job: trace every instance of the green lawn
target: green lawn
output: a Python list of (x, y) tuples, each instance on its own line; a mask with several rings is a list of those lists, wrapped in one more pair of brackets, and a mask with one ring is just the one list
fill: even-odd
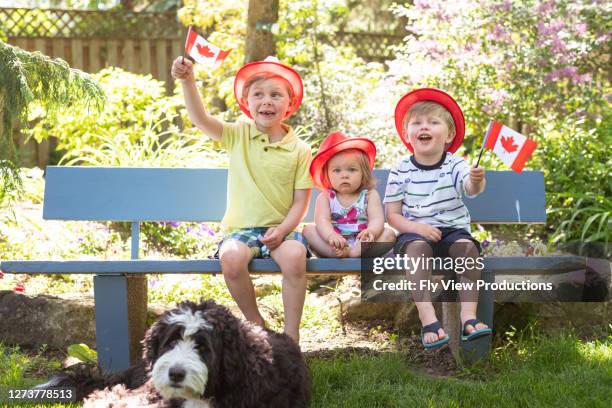
[[(373, 356), (351, 355), (329, 359), (312, 358), (308, 360), (312, 372), (314, 389), (312, 407), (349, 407), (353, 408), (396, 407), (536, 407), (608, 407), (612, 396), (612, 336), (600, 341), (581, 341), (571, 334), (563, 334), (552, 337), (536, 335), (509, 343), (504, 349), (496, 349), (490, 362), (462, 370), (454, 377), (432, 377), (420, 374), (417, 367), (410, 364), (406, 355), (390, 353)], [(6, 406), (7, 388), (22, 388), (46, 379), (46, 375), (36, 379), (36, 374), (51, 372), (57, 363), (45, 358), (44, 354), (34, 355), (0, 345), (0, 406)]]
[(560, 335), (555, 337), (525, 340), (506, 350), (496, 350), (490, 363), (464, 370), (456, 377), (437, 378), (421, 375), (406, 363), (406, 356), (394, 354), (372, 357), (353, 356), (347, 359), (323, 360), (310, 361), (314, 386), (314, 396), (313, 407), (470, 407), (609, 407), (612, 399), (612, 343), (609, 338), (602, 342), (583, 342), (570, 335)]

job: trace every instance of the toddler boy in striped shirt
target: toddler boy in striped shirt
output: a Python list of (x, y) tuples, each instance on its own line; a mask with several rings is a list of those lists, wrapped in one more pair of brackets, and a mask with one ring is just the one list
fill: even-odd
[[(471, 236), (469, 212), (461, 196), (474, 197), (483, 191), (486, 183), (484, 169), (480, 167), (470, 167), (462, 157), (451, 154), (460, 147), (465, 131), (465, 122), (461, 109), (452, 97), (438, 89), (424, 88), (407, 93), (398, 103), (395, 112), (396, 128), (403, 142), (413, 154), (401, 160), (392, 170), (389, 176), (384, 200), (388, 223), (400, 233), (395, 244), (395, 253), (412, 257), (430, 258), (434, 257), (469, 258), (476, 259), (480, 253), (480, 244)], [(456, 271), (461, 282), (473, 282), (472, 290), (460, 290), (462, 331), (461, 340), (468, 341), (491, 334), (491, 329), (476, 318), (477, 298), (476, 282), (480, 277), (480, 270), (466, 267), (462, 274)], [(422, 325), (422, 344), (427, 349), (439, 347), (450, 340), (437, 319), (429, 291), (417, 289), (412, 292)], [(415, 287), (420, 288), (420, 281), (431, 280), (431, 263), (427, 262), (415, 270), (406, 271), (409, 280), (415, 282)]]

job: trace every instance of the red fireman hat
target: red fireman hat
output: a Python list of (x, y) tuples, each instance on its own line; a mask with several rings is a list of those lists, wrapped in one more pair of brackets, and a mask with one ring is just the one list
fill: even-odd
[(373, 142), (366, 138), (356, 137), (358, 138), (350, 138), (340, 132), (332, 132), (322, 142), (316, 155), (313, 159), (310, 166), (310, 173), (314, 183), (317, 188), (321, 189), (325, 189), (323, 170), (327, 161), (337, 154), (350, 149), (357, 149), (363, 151), (366, 155), (370, 165), (370, 170), (374, 167), (376, 155), (376, 148)]
[(303, 94), (303, 85), (301, 77), (295, 70), (288, 66), (280, 63), (277, 58), (269, 56), (263, 61), (253, 62), (245, 65), (237, 72), (234, 84), (234, 94), (241, 110), (250, 118), (252, 117), (249, 111), (246, 99), (243, 96), (243, 90), (246, 83), (253, 77), (265, 73), (272, 73), (286, 80), (293, 92), (293, 99), (289, 109), (285, 115), (285, 119), (289, 117), (296, 112), (302, 102)]
[(402, 141), (408, 148), (413, 153), (413, 148), (409, 142), (407, 137), (404, 133), (402, 125), (406, 114), (411, 107), (417, 102), (428, 101), (435, 102), (441, 105), (449, 111), (455, 124), (455, 136), (447, 151), (453, 153), (458, 149), (464, 139), (465, 131), (465, 121), (461, 109), (455, 100), (448, 94), (438, 89), (432, 88), (422, 88), (410, 92), (403, 96), (396, 105), (395, 114), (395, 123), (397, 131)]

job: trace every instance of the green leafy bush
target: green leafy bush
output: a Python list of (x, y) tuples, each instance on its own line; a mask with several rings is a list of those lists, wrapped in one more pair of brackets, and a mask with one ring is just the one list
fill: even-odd
[(574, 121), (570, 119), (565, 129), (573, 129), (573, 132), (564, 133), (552, 131), (548, 134), (546, 142), (542, 144), (540, 156), (545, 173), (548, 208), (548, 222), (553, 233), (551, 241), (612, 242), (612, 178), (610, 173), (612, 166), (612, 160), (609, 155), (610, 137), (612, 133), (612, 115), (608, 112), (595, 128), (588, 129), (584, 120)]
[[(143, 76), (127, 72), (117, 68), (106, 68), (93, 76), (107, 95), (108, 103), (103, 111), (97, 112), (74, 106), (58, 114), (56, 120), (38, 121), (28, 132), (38, 141), (53, 136), (58, 139), (57, 148), (68, 153), (70, 158), (74, 158), (74, 151), (91, 153), (115, 138), (122, 141), (136, 142), (145, 136), (150, 138), (152, 133), (164, 137), (167, 132), (177, 134), (176, 127), (172, 126), (173, 121), (179, 116), (183, 101), (177, 97), (166, 97), (164, 83), (153, 79), (150, 75)], [(35, 120), (38, 112), (34, 112), (30, 119)]]
[(147, 245), (179, 256), (193, 258), (205, 258), (213, 255), (216, 249), (216, 245), (220, 240), (218, 225), (210, 225), (203, 223), (185, 223), (171, 222), (167, 223), (147, 222), (141, 224), (141, 230), (146, 241)]

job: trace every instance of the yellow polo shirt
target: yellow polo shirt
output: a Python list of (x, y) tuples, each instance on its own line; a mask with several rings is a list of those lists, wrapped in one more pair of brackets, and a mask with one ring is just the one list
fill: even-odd
[(223, 231), (227, 233), (242, 228), (277, 226), (285, 219), (293, 203), (294, 189), (312, 189), (312, 182), (309, 172), (311, 157), (311, 147), (297, 137), (289, 126), (288, 133), (277, 143), (270, 143), (267, 135), (257, 130), (255, 122), (225, 123), (220, 144), (229, 154), (229, 162), (227, 200), (227, 207), (222, 223)]

